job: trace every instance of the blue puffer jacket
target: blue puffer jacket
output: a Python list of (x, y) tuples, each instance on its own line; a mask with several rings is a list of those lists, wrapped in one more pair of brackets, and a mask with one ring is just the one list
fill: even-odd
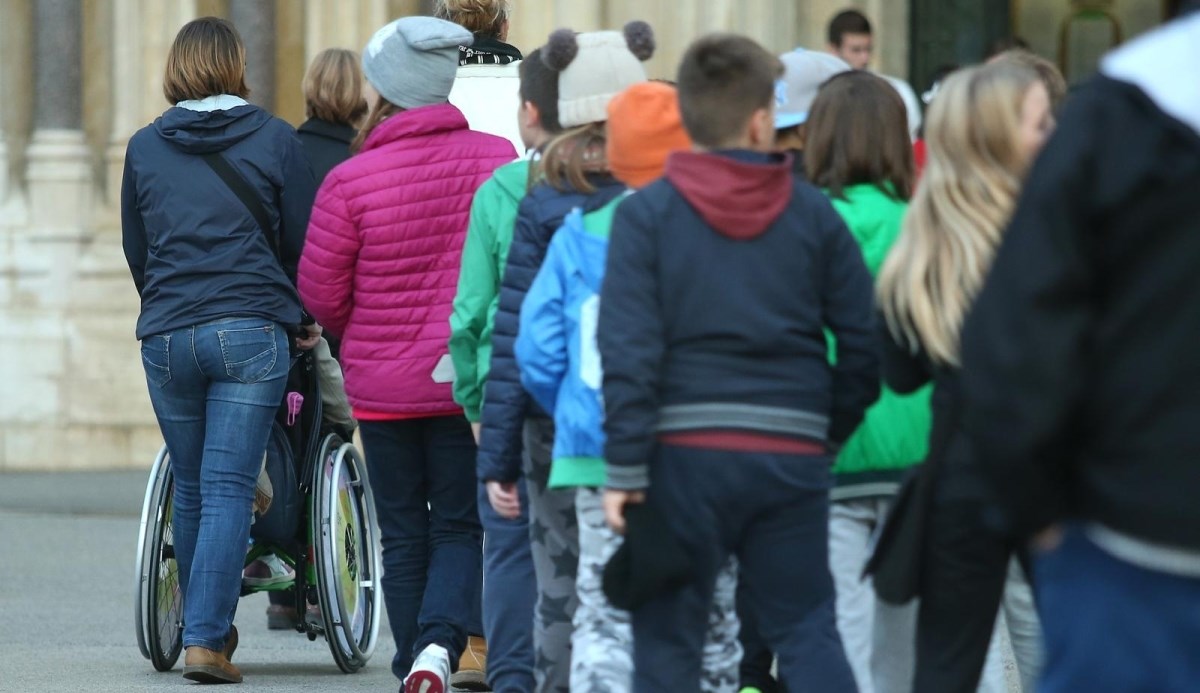
[[(231, 316), (261, 317), (286, 325), (301, 322), (301, 305), (295, 286), (296, 272), (317, 187), (301, 144), (292, 126), (235, 96), (222, 95), (170, 108), (152, 124), (135, 133), (127, 148), (121, 195), (123, 249), (142, 303), (136, 337), (140, 338)], [(243, 177), (263, 204), (279, 244), (279, 258), (272, 250), (268, 239), (248, 209), (200, 157), (218, 151)]]
[(575, 191), (563, 192), (543, 182), (533, 187), (520, 204), (507, 264), (502, 281), (492, 337), (493, 347), (488, 381), (485, 385), (481, 437), (477, 460), (477, 474), (480, 481), (514, 481), (521, 476), (522, 429), (527, 416), (547, 417), (546, 413), (531, 402), (522, 384), (514, 352), (522, 303), (541, 266), (551, 239), (571, 209), (580, 208), (586, 213), (602, 208), (625, 190), (625, 186), (610, 176), (604, 175), (589, 178), (596, 191), (590, 194)]
[(540, 407), (554, 414), (556, 430), (549, 486), (554, 487), (601, 487), (605, 482), (602, 381), (603, 373), (596, 337), (600, 292), (603, 279), (613, 215), (621, 201), (620, 197), (599, 210), (585, 216), (580, 209), (572, 210), (551, 242), (547, 257), (522, 306), (516, 350), (523, 385)]

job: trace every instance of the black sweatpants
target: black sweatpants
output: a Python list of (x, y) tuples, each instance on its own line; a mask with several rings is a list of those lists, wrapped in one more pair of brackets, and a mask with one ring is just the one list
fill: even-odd
[(702, 652), (717, 574), (731, 553), (739, 559), (746, 608), (750, 609), (769, 648), (778, 654), (780, 677), (789, 690), (849, 693), (857, 689), (836, 627), (834, 587), (828, 564), (829, 489), (832, 481), (828, 456), (718, 451), (661, 444), (651, 465), (651, 484), (648, 496), (695, 564), (692, 582), (633, 610), (635, 693), (699, 691)]
[(923, 693), (972, 693), (977, 689), (1003, 595), (1010, 560), (1015, 548), (988, 531), (982, 524), (979, 504), (962, 500), (938, 498), (928, 520), (917, 631), (917, 656), (914, 690)]

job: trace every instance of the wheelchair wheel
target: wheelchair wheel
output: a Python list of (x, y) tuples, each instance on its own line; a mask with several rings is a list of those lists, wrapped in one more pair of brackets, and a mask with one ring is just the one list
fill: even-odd
[(158, 671), (169, 671), (175, 664), (182, 650), (182, 598), (173, 544), (173, 477), (165, 445), (158, 455), (151, 472), (142, 510), (137, 557), (135, 616), (139, 648)]
[(317, 590), (326, 639), (338, 667), (346, 673), (352, 673), (364, 666), (373, 653), (378, 637), (381, 602), (381, 562), (377, 547), (375, 513), (365, 463), (357, 448), (330, 434), (322, 443), (315, 471), (311, 516)]

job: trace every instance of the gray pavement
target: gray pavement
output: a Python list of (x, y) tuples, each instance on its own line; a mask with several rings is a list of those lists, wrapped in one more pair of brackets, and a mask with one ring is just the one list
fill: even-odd
[[(171, 672), (158, 674), (138, 650), (133, 620), (134, 564), (140, 510), (146, 472), (114, 472), (110, 473), (0, 474), (0, 692), (78, 691), (114, 692), (167, 690), (193, 685), (181, 679), (181, 663)], [(235, 660), (255, 691), (396, 691), (399, 683), (391, 676), (389, 664), (395, 649), (384, 620), (378, 649), (366, 669), (349, 676), (338, 671), (324, 640), (310, 641), (298, 633), (266, 631), (266, 596), (256, 594), (241, 601), (236, 621), (242, 636)]]

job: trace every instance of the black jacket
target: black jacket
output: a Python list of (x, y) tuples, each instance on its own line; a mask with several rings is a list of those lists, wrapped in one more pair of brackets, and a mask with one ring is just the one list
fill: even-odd
[(319, 186), (331, 169), (351, 157), (350, 146), (358, 131), (347, 125), (337, 124), (311, 117), (298, 127), (297, 133), (311, 168), (315, 180)]
[[(873, 326), (873, 284), (857, 244), (825, 195), (792, 177), (789, 160), (744, 152), (672, 154), (664, 178), (622, 201), (615, 215), (600, 305), (597, 337), (603, 365), (609, 486), (636, 490), (647, 484), (647, 469), (659, 430), (737, 429), (842, 443), (850, 436), (879, 392), (879, 373)], [(837, 365), (829, 364), (825, 329), (837, 339)]]
[(1200, 550), (1200, 358), (1200, 150), (1200, 102), (1188, 71), (1162, 70), (1162, 66), (1200, 63), (1200, 15), (1190, 15), (1121, 48), (1103, 61), (1101, 75), (1070, 100), (1057, 131), (1033, 168), (1009, 230), (962, 335), (967, 427), (976, 443), (1005, 531), (1019, 538), (1062, 518), (1081, 518), (1151, 542)]
[(932, 417), (928, 457), (924, 463), (933, 462), (938, 471), (937, 494), (942, 501), (977, 504), (983, 499), (985, 491), (980, 478), (977, 461), (971, 450), (970, 440), (965, 434), (961, 412), (961, 370), (950, 366), (934, 364), (920, 347), (915, 352), (892, 335), (881, 316), (877, 322), (883, 378), (887, 386), (899, 394), (911, 394), (932, 381), (934, 387), (931, 399)]
[(560, 191), (545, 183), (534, 186), (520, 204), (499, 296), (492, 337), (493, 350), (482, 410), (482, 429), (477, 461), (477, 473), (480, 480), (513, 481), (521, 475), (522, 430), (527, 415), (548, 416), (532, 400), (522, 385), (514, 351), (521, 305), (543, 262), (551, 239), (571, 210), (578, 207), (587, 212), (598, 210), (626, 190), (625, 186), (608, 175), (590, 177), (597, 190), (590, 194)]
[[(290, 326), (301, 322), (301, 307), (294, 281), (316, 188), (302, 148), (291, 126), (254, 105), (241, 105), (229, 109), (203, 112), (174, 107), (132, 137), (127, 149), (121, 195), (123, 249), (142, 303), (136, 337), (140, 338), (231, 316), (262, 317)], [(244, 177), (263, 203), (279, 241), (280, 255), (277, 259), (263, 231), (246, 207), (198, 155), (217, 151)]]

